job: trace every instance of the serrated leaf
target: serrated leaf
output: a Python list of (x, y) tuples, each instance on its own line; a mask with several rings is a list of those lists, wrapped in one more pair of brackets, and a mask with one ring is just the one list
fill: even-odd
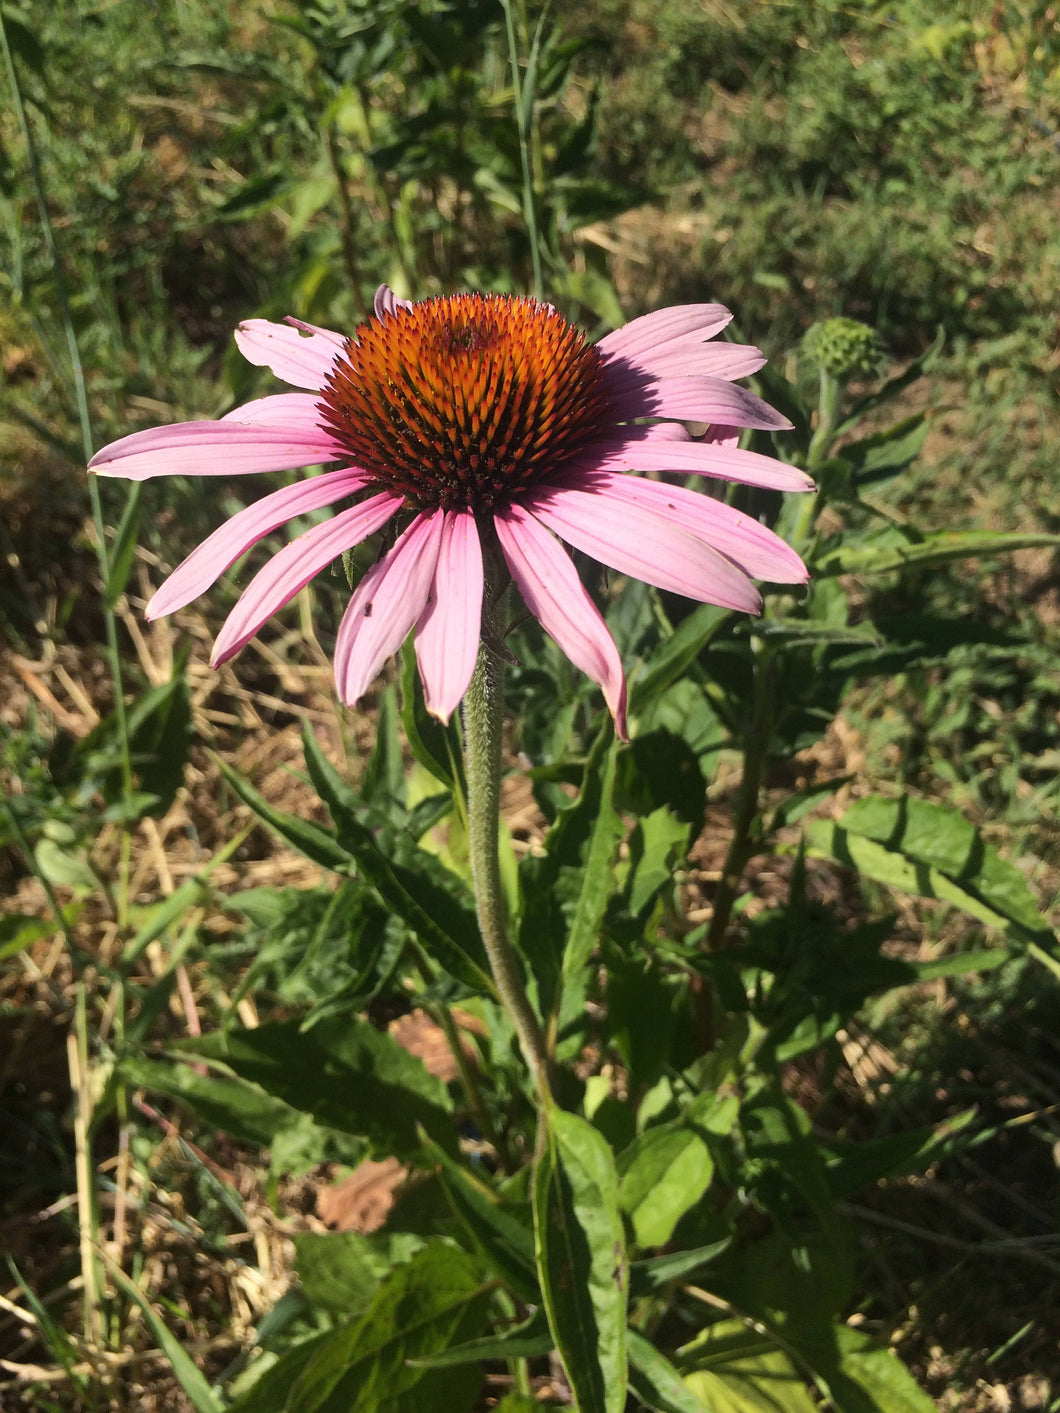
[(533, 1196), (538, 1273), (550, 1328), (579, 1407), (589, 1413), (621, 1413), (625, 1406), (627, 1379), (626, 1330), (627, 1280), (624, 1232), (618, 1209), (618, 1185), (611, 1151), (602, 1136), (583, 1118), (554, 1108), (540, 1117), (545, 1127), (545, 1144), (534, 1170)]
[(850, 865), (869, 878), (911, 894), (949, 902), (983, 922), (1007, 932), (1018, 941), (1051, 947), (1055, 939), (1038, 910), (1026, 879), (1015, 866), (1006, 862), (957, 811), (931, 802), (910, 799), (890, 800), (875, 796), (859, 802), (839, 822), (811, 821), (805, 830), (811, 848)]

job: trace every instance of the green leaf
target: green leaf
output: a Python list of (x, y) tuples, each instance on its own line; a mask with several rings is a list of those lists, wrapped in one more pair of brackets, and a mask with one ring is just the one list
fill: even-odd
[(168, 1360), (183, 1391), (197, 1413), (224, 1413), (224, 1404), (178, 1339), (170, 1331), (154, 1310), (149, 1300), (115, 1262), (108, 1260), (107, 1267), (110, 1276), (141, 1309), (153, 1338)]
[(377, 1031), (369, 1022), (353, 1017), (333, 1016), (305, 1031), (298, 1020), (271, 1022), (254, 1029), (219, 1032), (181, 1044), (181, 1051), (215, 1060), (328, 1127), (367, 1137), (379, 1154), (410, 1158), (420, 1156), (419, 1124), (441, 1144), (454, 1144), (450, 1096), (443, 1082), (427, 1072), (421, 1060), (408, 1053), (388, 1033)]
[(401, 721), (413, 756), (424, 768), (451, 791), (463, 798), (466, 794), (462, 766), (462, 754), (455, 722), (446, 728), (426, 711), (411, 634), (402, 651), (401, 704)]
[(1045, 533), (1008, 533), (974, 530), (937, 532), (915, 539), (896, 532), (891, 526), (874, 541), (856, 543), (849, 537), (840, 538), (825, 545), (811, 566), (815, 577), (849, 574), (861, 575), (888, 572), (911, 566), (927, 567), (964, 558), (1004, 555), (1024, 548), (1051, 547), (1060, 544), (1060, 535)]
[(401, 1232), (365, 1234), (350, 1231), (325, 1233), (307, 1232), (294, 1236), (295, 1265), (302, 1290), (313, 1308), (348, 1316), (359, 1313), (369, 1305), (384, 1278), (399, 1265), (411, 1259), (424, 1245), (423, 1239), (413, 1234)]
[(853, 866), (865, 876), (909, 893), (952, 903), (984, 923), (1005, 931), (1017, 941), (1051, 947), (1055, 939), (1040, 913), (1026, 878), (1015, 866), (1001, 859), (970, 822), (950, 807), (906, 797), (895, 800), (874, 795), (856, 803), (839, 822), (811, 821), (806, 830), (810, 848)]
[(307, 821), (271, 806), (251, 784), (226, 762), (217, 757), (213, 758), (220, 771), (235, 793), (264, 823), (306, 857), (324, 867), (341, 874), (350, 872), (351, 856), (339, 845), (334, 835)]
[(686, 1279), (705, 1268), (731, 1247), (732, 1237), (725, 1238), (701, 1247), (656, 1256), (631, 1262), (630, 1269), (630, 1289), (631, 1299), (635, 1300), (675, 1280)]
[(474, 913), (437, 880), (440, 865), (422, 850), (409, 850), (411, 864), (405, 865), (387, 856), (370, 830), (358, 817), (359, 799), (326, 758), (311, 731), (302, 733), (307, 769), (335, 819), (338, 844), (356, 864), (386, 906), (405, 922), (420, 942), (449, 973), (474, 990), (492, 992), (493, 984)]
[[(380, 696), (377, 714), (374, 745), (365, 769), (360, 792), (367, 805), (376, 804), (384, 810), (405, 804), (405, 767), (397, 728), (398, 716), (396, 690), (390, 683)], [(309, 731), (308, 723), (303, 729), (303, 734)]]
[(538, 1272), (549, 1324), (579, 1408), (585, 1413), (621, 1413), (625, 1406), (627, 1377), (626, 1336), (627, 1283), (623, 1225), (618, 1209), (618, 1185), (612, 1155), (604, 1139), (587, 1121), (573, 1114), (554, 1109), (541, 1115), (546, 1140), (533, 1174), (533, 1196)]
[(518, 1295), (529, 1303), (539, 1304), (540, 1294), (536, 1277), (533, 1233), (494, 1192), (476, 1179), (459, 1163), (429, 1139), (424, 1142), (428, 1157), (438, 1163), (443, 1191), (454, 1213), (478, 1248), (497, 1272)]
[(167, 898), (147, 910), (147, 915), (134, 937), (124, 947), (121, 960), (123, 968), (128, 968), (135, 962), (148, 945), (181, 920), (190, 908), (204, 901), (209, 877), (218, 866), (227, 861), (246, 839), (247, 831), (240, 831), (212, 856), (199, 873), (183, 883)]
[(673, 886), (675, 867), (684, 858), (689, 832), (687, 823), (677, 818), (668, 807), (662, 806), (640, 819), (630, 846), (632, 868), (629, 883), (629, 912), (635, 916), (648, 906), (664, 888)]
[(416, 1364), (436, 1368), (465, 1363), (476, 1363), (486, 1360), (541, 1357), (550, 1353), (554, 1347), (544, 1308), (538, 1308), (530, 1318), (505, 1333), (488, 1336), (452, 1347), (440, 1353), (411, 1361)]
[(462, 1364), (443, 1370), (430, 1370), (410, 1362), (437, 1353), (475, 1336), (484, 1328), (489, 1291), (478, 1282), (473, 1260), (454, 1246), (436, 1240), (384, 1280), (365, 1315), (329, 1334), (316, 1348), (304, 1369), (292, 1382), (285, 1407), (303, 1413), (464, 1413), (472, 1406), (481, 1384), (481, 1370)]
[(45, 881), (54, 886), (70, 888), (76, 892), (88, 894), (97, 890), (99, 882), (88, 861), (83, 849), (66, 847), (51, 838), (43, 837), (34, 845), (33, 856), (36, 870)]
[(832, 1195), (838, 1199), (848, 1199), (859, 1191), (884, 1179), (922, 1172), (929, 1166), (974, 1141), (975, 1134), (968, 1129), (977, 1116), (976, 1109), (968, 1109), (935, 1125), (925, 1126), (908, 1132), (848, 1143), (832, 1140), (828, 1142), (827, 1174)]
[(493, 1413), (541, 1413), (542, 1405), (537, 1399), (530, 1395), (519, 1392), (512, 1392), (505, 1396), (496, 1407)]
[(631, 1328), (627, 1333), (631, 1369), (630, 1386), (640, 1400), (658, 1413), (711, 1413), (698, 1396), (688, 1387), (670, 1361), (643, 1335)]
[(630, 692), (630, 716), (635, 719), (640, 717), (664, 691), (683, 674), (723, 624), (728, 615), (726, 610), (705, 603), (695, 609), (660, 647), (648, 663), (632, 682)]
[(152, 1060), (134, 1055), (125, 1055), (117, 1061), (116, 1072), (130, 1087), (141, 1087), (153, 1093), (164, 1094), (185, 1104), (204, 1121), (240, 1141), (262, 1146), (269, 1146), (281, 1131), (303, 1120), (295, 1109), (256, 1085), (235, 1076), (202, 1074), (189, 1063)]
[(712, 1180), (714, 1164), (707, 1144), (695, 1129), (678, 1122), (648, 1129), (637, 1138), (623, 1157), (623, 1168), (619, 1198), (622, 1209), (629, 1215), (637, 1242), (642, 1246), (660, 1246), (669, 1241), (680, 1218), (702, 1198)]
[(766, 1337), (749, 1330), (740, 1321), (723, 1321), (708, 1327), (682, 1354), (696, 1358), (697, 1370), (685, 1376), (684, 1385), (713, 1413), (804, 1413), (816, 1413), (816, 1404), (807, 1389), (804, 1378), (787, 1353)]
[(57, 926), (55, 922), (25, 914), (10, 914), (0, 918), (0, 961), (5, 960), (30, 946), (39, 939), (55, 932)]
[[(613, 866), (615, 853), (624, 832), (623, 822), (611, 802), (619, 743), (613, 738), (596, 771), (592, 773), (592, 787), (596, 802), (595, 817), (588, 843), (579, 891), (571, 919), (563, 957), (563, 978), (566, 985), (582, 971), (597, 943), (604, 912), (614, 887)], [(590, 780), (588, 770), (582, 794), (589, 792)]]
[(933, 1413), (937, 1405), (923, 1391), (893, 1350), (878, 1344), (863, 1332), (838, 1323), (824, 1333), (821, 1341), (814, 1342), (800, 1334), (796, 1345), (803, 1356), (811, 1358), (815, 1372), (826, 1383), (832, 1403), (844, 1413)]
[(134, 559), (138, 541), (140, 522), (140, 500), (143, 482), (132, 482), (129, 487), (123, 512), (110, 553), (110, 567), (104, 593), (105, 607), (112, 611), (125, 589)]

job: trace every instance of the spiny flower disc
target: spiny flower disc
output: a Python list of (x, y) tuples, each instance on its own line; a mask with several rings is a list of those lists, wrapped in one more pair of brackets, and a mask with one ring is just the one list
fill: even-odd
[(404, 495), (418, 508), (485, 510), (516, 498), (524, 489), (561, 468), (588, 445), (597, 442), (614, 421), (599, 352), (551, 306), (528, 299), (496, 295), (461, 294), (430, 299), (360, 325), (335, 363), (318, 404), (323, 420), (349, 453), (350, 460), (370, 473), (381, 487)]

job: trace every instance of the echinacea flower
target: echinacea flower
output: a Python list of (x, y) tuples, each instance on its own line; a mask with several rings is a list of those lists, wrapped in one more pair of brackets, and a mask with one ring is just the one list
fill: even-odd
[[(396, 517), (403, 528), (391, 547), (362, 577), (343, 616), (335, 647), (336, 688), (346, 705), (358, 699), (412, 630), (427, 709), (447, 721), (469, 684), (479, 646), (485, 553), (501, 555), (526, 605), (573, 663), (599, 684), (621, 735), (625, 735), (625, 682), (619, 651), (558, 538), (620, 573), (692, 598), (755, 614), (762, 603), (750, 577), (791, 584), (808, 577), (799, 556), (769, 529), (718, 499), (630, 472), (712, 476), (783, 491), (810, 489), (808, 477), (790, 465), (737, 447), (735, 428), (784, 429), (790, 424), (760, 399), (732, 381), (755, 372), (765, 361), (757, 348), (712, 340), (732, 318), (719, 304), (683, 305), (648, 314), (592, 344), (551, 306), (528, 298), (463, 293), (409, 303), (382, 286), (373, 315), (349, 337), (299, 322), (246, 321), (234, 336), (244, 357), (304, 391), (262, 397), (214, 421), (188, 422), (132, 434), (99, 451), (89, 465), (94, 472), (140, 480), (164, 474), (227, 476), (339, 463), (331, 469), (264, 496), (219, 527), (168, 577), (147, 606), (148, 619), (171, 613), (202, 594), (255, 543), (297, 515), (349, 503), (281, 548), (250, 581), (217, 636), (211, 663), (223, 664), (320, 571)], [(710, 424), (707, 441), (692, 440), (684, 422)]]

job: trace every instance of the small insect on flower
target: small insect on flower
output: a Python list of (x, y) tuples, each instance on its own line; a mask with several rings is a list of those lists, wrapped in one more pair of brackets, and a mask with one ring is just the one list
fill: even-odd
[[(382, 286), (372, 316), (349, 337), (299, 322), (246, 321), (235, 334), (243, 356), (302, 391), (263, 397), (215, 421), (192, 422), (131, 434), (96, 453), (90, 470), (137, 480), (165, 474), (226, 476), (338, 464), (253, 502), (208, 537), (165, 581), (147, 607), (149, 619), (171, 613), (206, 591), (250, 547), (293, 517), (327, 507), (345, 506), (280, 549), (252, 579), (218, 634), (212, 660), (215, 667), (235, 655), (270, 618), (326, 566), (396, 517), (402, 533), (361, 579), (342, 618), (335, 649), (335, 682), (344, 703), (354, 703), (412, 630), (427, 709), (447, 721), (467, 689), (479, 645), (485, 554), (501, 557), (525, 603), (574, 664), (598, 683), (624, 737), (626, 684), (618, 650), (559, 539), (619, 572), (691, 598), (755, 614), (762, 603), (751, 578), (792, 584), (808, 578), (802, 559), (773, 532), (734, 508), (689, 488), (629, 473), (699, 474), (787, 492), (812, 489), (801, 470), (737, 446), (738, 428), (786, 429), (788, 421), (734, 380), (755, 372), (766, 361), (757, 348), (712, 340), (732, 318), (719, 304), (683, 305), (648, 314), (593, 344), (549, 304), (505, 295), (459, 294), (409, 302)], [(683, 422), (709, 424), (706, 441), (692, 441)]]

